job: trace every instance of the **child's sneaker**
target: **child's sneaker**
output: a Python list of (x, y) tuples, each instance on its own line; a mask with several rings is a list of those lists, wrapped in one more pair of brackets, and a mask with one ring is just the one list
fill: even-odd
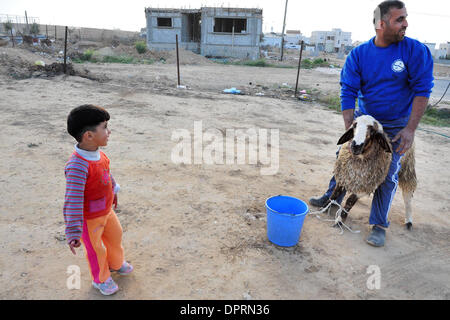
[(117, 272), (121, 275), (127, 275), (133, 271), (133, 266), (127, 262), (125, 260), (120, 269), (116, 270), (109, 270), (113, 272)]
[(103, 295), (111, 295), (118, 291), (119, 289), (117, 285), (111, 277), (109, 277), (105, 282), (101, 283), (96, 283), (93, 281), (92, 283), (94, 287), (100, 291)]

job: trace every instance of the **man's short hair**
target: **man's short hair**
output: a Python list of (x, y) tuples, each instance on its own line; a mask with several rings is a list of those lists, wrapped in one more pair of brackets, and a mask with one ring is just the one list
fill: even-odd
[(402, 1), (394, 0), (386, 0), (388, 1), (384, 1), (377, 6), (374, 12), (374, 14), (373, 23), (376, 28), (378, 21), (382, 20), (386, 21), (386, 17), (389, 12), (391, 8), (401, 9), (405, 7), (405, 5)]
[(68, 133), (72, 136), (80, 143), (83, 135), (87, 131), (94, 131), (96, 126), (105, 121), (107, 121), (111, 118), (109, 114), (104, 108), (90, 104), (86, 104), (75, 108), (69, 113), (67, 120), (67, 129)]

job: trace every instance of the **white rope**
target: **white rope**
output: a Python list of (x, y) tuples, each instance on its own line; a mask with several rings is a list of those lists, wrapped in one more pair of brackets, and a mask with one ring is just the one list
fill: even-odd
[[(340, 234), (341, 236), (344, 232), (344, 228), (343, 230), (342, 225), (348, 229), (351, 233), (360, 233), (360, 230), (353, 231), (352, 229), (343, 222), (341, 215), (342, 212), (348, 213), (339, 203), (334, 200), (331, 200), (327, 206), (323, 208), (319, 211), (310, 212), (309, 214), (311, 215), (315, 215), (319, 220), (326, 221), (331, 221), (335, 223), (335, 225), (338, 225), (341, 230)], [(332, 204), (336, 205), (340, 208), (336, 211), (335, 218), (336, 219), (323, 219), (318, 216), (326, 211), (328, 211), (328, 215)]]

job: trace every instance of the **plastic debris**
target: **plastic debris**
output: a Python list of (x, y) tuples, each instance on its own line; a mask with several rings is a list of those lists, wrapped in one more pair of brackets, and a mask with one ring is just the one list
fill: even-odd
[(303, 94), (299, 96), (298, 99), (304, 101), (311, 101), (311, 97), (307, 94)]
[(41, 60), (38, 60), (33, 64), (45, 67), (45, 62)]
[(237, 88), (232, 87), (234, 88), (226, 89), (223, 90), (224, 93), (239, 94), (241, 93), (241, 91), (236, 89)]
[(177, 89), (187, 89), (187, 87), (183, 85), (177, 85)]

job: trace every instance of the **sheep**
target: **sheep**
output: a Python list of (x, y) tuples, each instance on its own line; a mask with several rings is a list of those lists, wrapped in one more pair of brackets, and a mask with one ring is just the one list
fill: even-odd
[[(341, 216), (342, 221), (345, 221), (348, 213), (361, 195), (372, 194), (385, 179), (388, 173), (392, 157), (392, 146), (381, 124), (371, 116), (367, 115), (362, 115), (354, 120), (352, 125), (340, 138), (337, 144), (342, 146), (338, 154), (334, 167), (334, 173), (336, 181), (336, 187), (327, 204), (336, 199), (345, 191), (351, 194), (346, 200)], [(412, 213), (411, 202), (413, 194), (417, 186), (415, 168), (414, 145), (407, 151), (401, 159), (401, 167), (398, 177), (399, 186), (401, 187), (405, 208), (405, 225), (409, 231), (412, 227)]]

